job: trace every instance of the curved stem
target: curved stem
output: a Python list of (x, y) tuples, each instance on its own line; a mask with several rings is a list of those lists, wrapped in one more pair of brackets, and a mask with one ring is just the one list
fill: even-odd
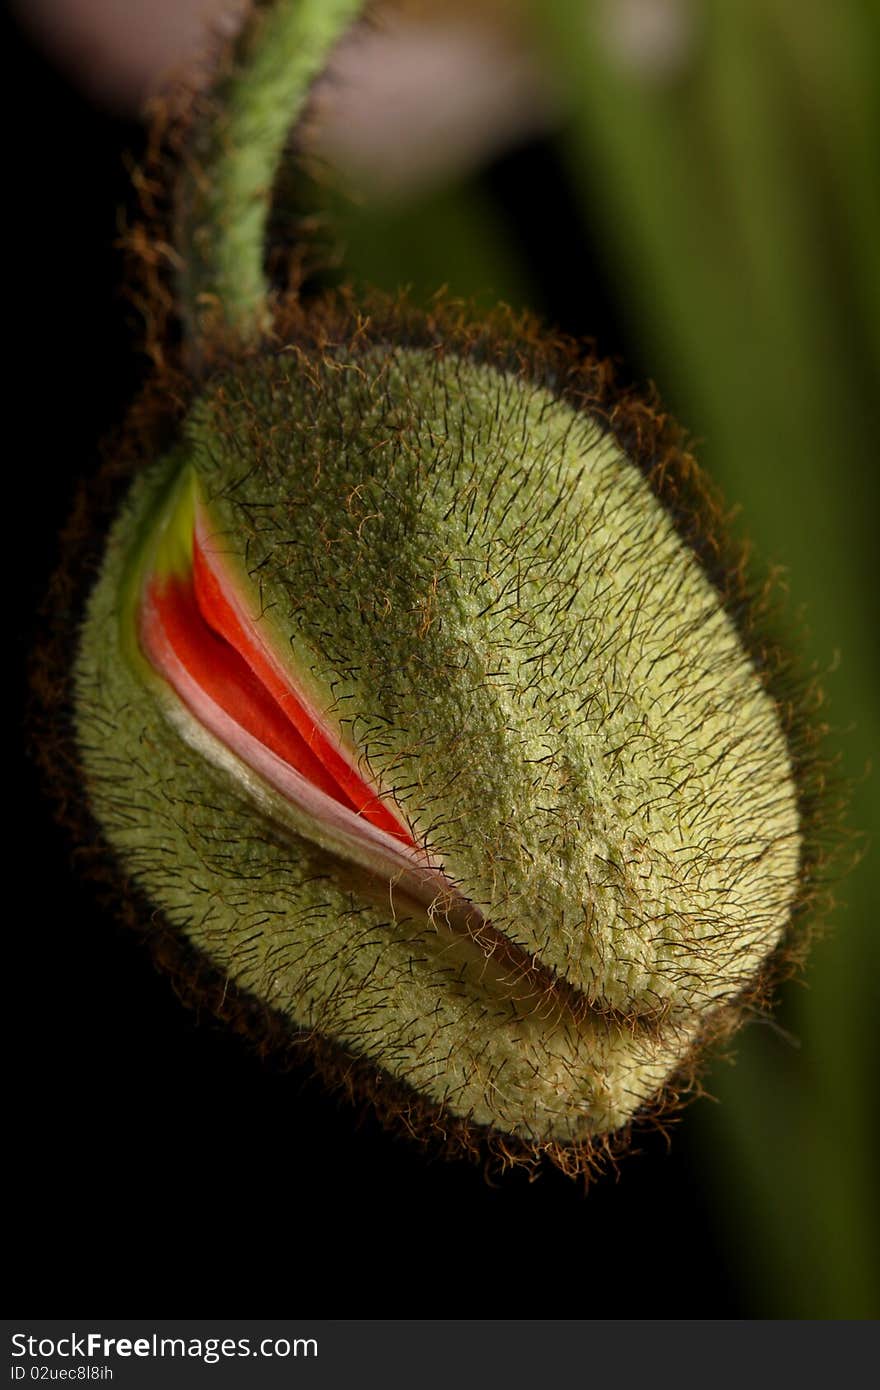
[(272, 186), (287, 134), (303, 109), (312, 80), (322, 71), (331, 49), (361, 8), (364, 0), (272, 0), (254, 6), (226, 64), (211, 88), (205, 113), (196, 124), (192, 148), (179, 193), (176, 241), (183, 263), (178, 289), (188, 354), (197, 364), (209, 336), (231, 332), (244, 339), (259, 337), (270, 326), (269, 289), (263, 269), (264, 244)]

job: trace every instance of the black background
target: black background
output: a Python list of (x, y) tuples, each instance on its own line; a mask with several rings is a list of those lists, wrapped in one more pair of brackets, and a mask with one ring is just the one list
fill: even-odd
[[(5, 930), (14, 952), (6, 981), (13, 1080), (7, 1091), (7, 1158), (17, 1304), (42, 1313), (66, 1307), (121, 1311), (343, 1316), (760, 1317), (727, 1271), (689, 1117), (673, 1130), (671, 1149), (659, 1134), (588, 1192), (553, 1171), (531, 1184), (515, 1173), (490, 1186), (477, 1166), (432, 1161), (331, 1097), (304, 1073), (283, 1074), (262, 1063), (241, 1040), (183, 1008), (137, 938), (117, 925), (72, 867), (72, 846), (56, 824), (15, 726)], [(119, 292), (118, 216), (129, 197), (124, 156), (143, 147), (141, 129), (95, 110), (7, 21), (3, 53), (14, 102), (7, 120), (7, 353), (8, 413), (4, 532), (14, 562), (4, 615), (13, 622), (14, 682), (39, 634), (34, 616), (57, 558), (57, 534), (68, 512), (76, 480), (97, 467), (99, 439), (120, 420), (141, 375), (130, 312)], [(517, 226), (548, 316), (566, 328), (595, 335), (603, 351), (622, 352), (639, 373), (625, 340), (626, 306), (613, 303), (596, 272), (572, 290), (564, 265), (598, 263), (574, 217), (550, 146), (538, 144), (498, 163), (485, 182), (504, 215)], [(539, 224), (528, 213), (537, 203), (545, 210)]]

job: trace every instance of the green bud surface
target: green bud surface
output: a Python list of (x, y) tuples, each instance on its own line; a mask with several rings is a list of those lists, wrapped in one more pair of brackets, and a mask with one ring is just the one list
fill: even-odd
[[(545, 381), (465, 350), (357, 339), (328, 346), (266, 350), (216, 369), (196, 391), (174, 448), (135, 481), (113, 529), (83, 628), (76, 673), (76, 734), (93, 810), (125, 876), (233, 986), (302, 1032), (327, 1038), (438, 1116), (542, 1148), (601, 1140), (647, 1109), (749, 992), (784, 936), (797, 895), (801, 854), (797, 791), (778, 711), (719, 591), (642, 460), (631, 457), (601, 411), (581, 407)], [(246, 709), (289, 721), (293, 732), (272, 734)], [(216, 603), (199, 596), (199, 574), (217, 589)]]

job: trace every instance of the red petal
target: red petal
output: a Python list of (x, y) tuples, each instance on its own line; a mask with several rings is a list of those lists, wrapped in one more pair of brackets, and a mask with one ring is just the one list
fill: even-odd
[[(301, 693), (297, 691), (225, 590), (221, 563), (193, 536), (193, 570), (185, 577), (150, 578), (142, 611), (143, 639), (162, 670), (161, 649), (166, 642), (192, 682), (237, 724), (326, 794), (413, 849), (415, 841), (392, 810), (380, 800), (318, 722)], [(186, 691), (177, 691), (186, 703)]]

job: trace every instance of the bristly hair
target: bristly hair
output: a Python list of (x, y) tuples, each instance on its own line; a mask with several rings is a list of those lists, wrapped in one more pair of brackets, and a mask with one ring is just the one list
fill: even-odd
[[(230, 341), (212, 344), (199, 382), (190, 381), (169, 352), (153, 349), (154, 372), (119, 438), (110, 442), (99, 478), (84, 487), (64, 538), (64, 561), (45, 604), (45, 643), (34, 659), (34, 743), (62, 820), (68, 825), (78, 857), (126, 920), (143, 935), (185, 1002), (211, 1011), (282, 1064), (308, 1056), (329, 1085), (350, 1099), (368, 1104), (388, 1127), (405, 1132), (439, 1153), (480, 1160), (496, 1171), (520, 1165), (537, 1175), (545, 1159), (572, 1175), (590, 1176), (631, 1147), (641, 1128), (664, 1124), (697, 1089), (707, 1050), (726, 1042), (743, 1018), (764, 1011), (783, 978), (797, 967), (830, 902), (830, 881), (835, 852), (840, 848), (843, 789), (823, 748), (822, 696), (814, 672), (803, 673), (778, 637), (780, 586), (778, 574), (754, 582), (747, 548), (734, 538), (720, 499), (694, 461), (682, 432), (662, 410), (655, 395), (617, 388), (613, 366), (567, 338), (546, 333), (532, 317), (503, 310), (477, 321), (464, 304), (439, 298), (425, 311), (414, 310), (402, 300), (375, 296), (364, 304), (343, 290), (304, 307), (294, 293), (277, 299), (274, 340), (246, 349)], [(735, 1002), (716, 1007), (688, 1056), (657, 1097), (622, 1131), (573, 1143), (530, 1143), (453, 1116), (363, 1058), (309, 1032), (294, 1033), (284, 1016), (234, 986), (155, 913), (122, 873), (82, 798), (82, 775), (73, 732), (71, 677), (77, 634), (64, 614), (80, 611), (98, 571), (102, 539), (128, 481), (168, 449), (194, 395), (214, 376), (253, 356), (280, 352), (314, 362), (343, 347), (347, 353), (389, 344), (419, 349), (438, 358), (462, 358), (515, 374), (590, 416), (611, 433), (638, 468), (711, 581), (776, 709), (787, 741), (797, 788), (802, 844), (799, 888), (787, 934), (756, 981)], [(149, 334), (166, 327), (172, 301), (154, 286)]]

